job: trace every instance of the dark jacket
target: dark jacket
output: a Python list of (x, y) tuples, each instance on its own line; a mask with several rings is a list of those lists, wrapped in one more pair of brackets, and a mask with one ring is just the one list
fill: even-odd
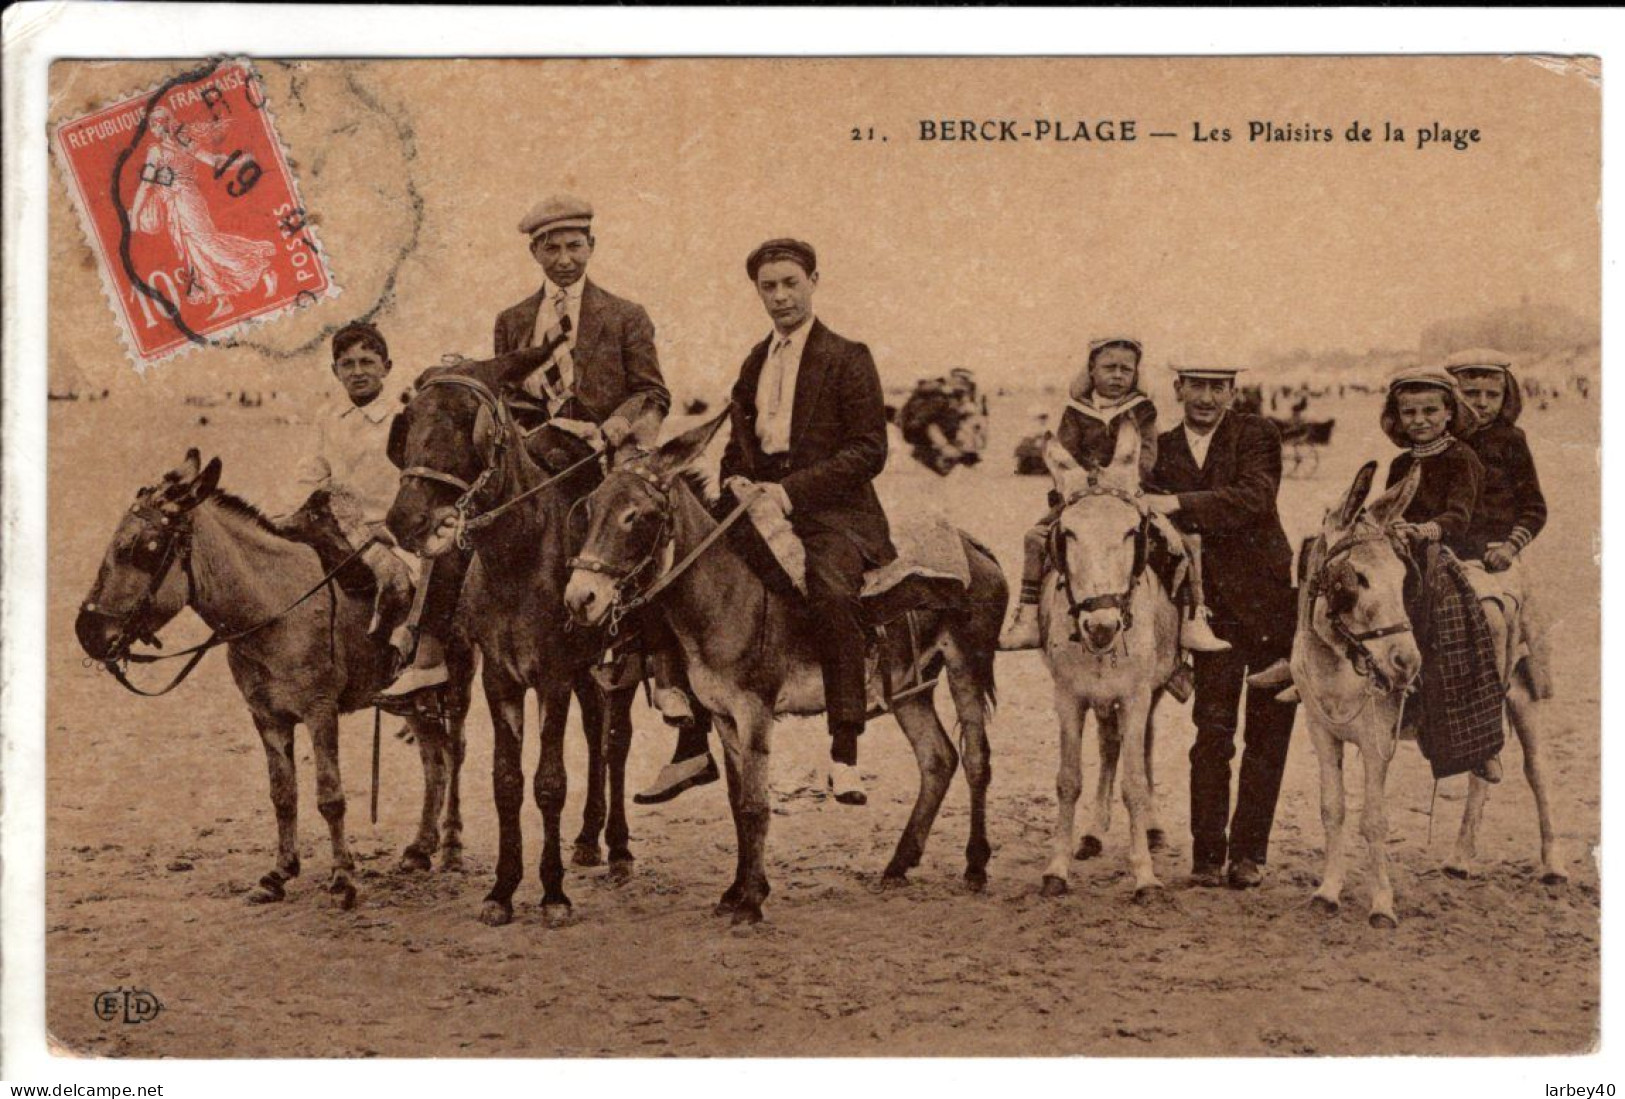
[(1479, 503), (1484, 477), (1483, 466), (1471, 448), (1459, 440), (1453, 440), (1452, 445), (1440, 453), (1419, 459), (1408, 450), (1394, 458), (1389, 467), (1387, 486), (1391, 487), (1404, 478), (1414, 463), (1421, 462), (1422, 474), (1417, 490), (1403, 516), (1404, 520), (1411, 523), (1437, 522), (1441, 533), (1440, 541), (1462, 560), (1481, 558), (1482, 552), (1472, 554), (1467, 535)]
[[(654, 342), (654, 326), (642, 306), (609, 293), (588, 279), (583, 286), (579, 322), (572, 355), (576, 380), (574, 402), (581, 417), (599, 424), (616, 414), (633, 424), (640, 442), (653, 446), (670, 405), (670, 394), (663, 379)], [(504, 311), (496, 319), (494, 342), (496, 356), (531, 346), (537, 315), (543, 304), (543, 289)]]
[(871, 482), (885, 466), (888, 444), (884, 402), (878, 373), (867, 346), (838, 336), (815, 318), (803, 349), (793, 401), (787, 473), (763, 453), (757, 431), (756, 393), (771, 341), (765, 338), (747, 355), (732, 394), (731, 434), (720, 466), (723, 479), (738, 475), (757, 481), (778, 481), (791, 501), (791, 524), (799, 532), (811, 530), (839, 531), (855, 541), (869, 565), (885, 564), (896, 557), (885, 515)]
[(1057, 439), (1075, 460), (1087, 466), (1104, 467), (1110, 463), (1114, 454), (1118, 422), (1125, 417), (1131, 417), (1139, 430), (1141, 441), (1139, 460), (1141, 482), (1150, 481), (1157, 462), (1158, 438), (1156, 431), (1157, 410), (1151, 400), (1141, 393), (1129, 398), (1121, 405), (1108, 409), (1096, 409), (1082, 401), (1069, 401), (1056, 432)]
[(1180, 510), (1171, 518), (1179, 529), (1201, 535), (1205, 598), (1216, 625), (1238, 625), (1250, 642), (1260, 645), (1283, 641), (1292, 629), (1291, 550), (1278, 514), (1276, 500), (1282, 474), (1281, 443), (1278, 428), (1263, 417), (1230, 410), (1214, 430), (1204, 466), (1198, 469), (1180, 425), (1160, 435), (1153, 479), (1159, 491), (1178, 495)]
[(1524, 431), (1503, 419), (1498, 419), (1474, 432), (1466, 441), (1479, 458), (1484, 468), (1483, 489), (1464, 540), (1471, 558), (1481, 557), (1490, 543), (1512, 542), (1519, 550), (1541, 532), (1547, 520), (1547, 507)]

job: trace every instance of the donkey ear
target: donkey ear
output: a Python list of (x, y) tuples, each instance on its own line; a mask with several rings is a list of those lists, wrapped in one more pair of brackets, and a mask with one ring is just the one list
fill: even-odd
[(658, 449), (650, 460), (650, 469), (660, 478), (667, 478), (696, 461), (706, 450), (724, 422), (729, 418), (732, 408), (731, 403), (715, 417), (669, 440)]
[(1063, 496), (1068, 495), (1070, 489), (1086, 480), (1089, 473), (1058, 440), (1053, 434), (1048, 434), (1045, 439), (1042, 451), (1044, 461), (1055, 483), (1056, 488)]
[(1137, 470), (1139, 461), (1141, 446), (1141, 435), (1137, 424), (1132, 418), (1126, 416), (1119, 420), (1113, 456), (1110, 464), (1112, 469), (1118, 471)]
[(1420, 482), (1422, 469), (1420, 462), (1412, 465), (1405, 478), (1375, 500), (1368, 509), (1369, 517), (1379, 525), (1385, 526), (1402, 516), (1414, 497)]
[[(176, 512), (183, 512), (195, 507), (215, 491), (218, 485), (222, 467), (221, 459), (215, 456), (199, 473), (184, 481), (180, 482), (170, 491), (167, 505)], [(192, 457), (197, 454), (193, 450)]]
[(1375, 460), (1364, 464), (1357, 473), (1348, 492), (1341, 502), (1328, 516), (1332, 529), (1342, 530), (1351, 526), (1369, 494), (1377, 468)]

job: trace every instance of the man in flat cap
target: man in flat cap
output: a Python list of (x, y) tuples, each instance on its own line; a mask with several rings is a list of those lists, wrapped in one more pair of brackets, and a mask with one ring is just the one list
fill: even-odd
[(1147, 495), (1148, 506), (1170, 518), (1178, 529), (1202, 536), (1202, 572), (1213, 632), (1231, 645), (1230, 651), (1194, 653), (1196, 739), (1190, 754), (1193, 883), (1214, 887), (1227, 882), (1238, 890), (1260, 884), (1294, 717), (1293, 704), (1276, 700), (1274, 691), (1249, 690), (1245, 708), (1245, 743), (1234, 810), (1230, 813), (1230, 771), (1245, 676), (1290, 653), (1295, 621), (1290, 549), (1275, 503), (1282, 474), (1280, 431), (1267, 418), (1232, 410), (1237, 369), (1176, 366), (1175, 390), (1183, 409), (1182, 423), (1160, 436), (1152, 481), (1164, 495)]
[(858, 738), (866, 725), (865, 638), (858, 602), (865, 570), (895, 559), (888, 522), (872, 484), (887, 460), (887, 427), (880, 379), (868, 347), (835, 334), (813, 315), (813, 296), (819, 279), (813, 246), (793, 239), (774, 239), (753, 250), (745, 268), (772, 323), (772, 331), (747, 355), (732, 394), (732, 429), (721, 467), (723, 482), (739, 494), (749, 481), (768, 486), (767, 493), (785, 514), (805, 547), (807, 598), (819, 628), (816, 639), (823, 675), (832, 764), (827, 783), (839, 803), (862, 805), (867, 800), (856, 769)]

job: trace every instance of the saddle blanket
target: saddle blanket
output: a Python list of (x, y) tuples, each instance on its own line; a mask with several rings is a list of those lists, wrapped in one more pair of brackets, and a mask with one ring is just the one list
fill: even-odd
[[(892, 525), (892, 540), (899, 555), (890, 564), (866, 572), (861, 597), (869, 600), (888, 593), (909, 578), (955, 581), (961, 588), (968, 588), (971, 579), (970, 566), (961, 532), (941, 515), (905, 516)], [(805, 552), (789, 521), (773, 502), (764, 496), (752, 502), (746, 511), (751, 523), (799, 592), (805, 594)]]

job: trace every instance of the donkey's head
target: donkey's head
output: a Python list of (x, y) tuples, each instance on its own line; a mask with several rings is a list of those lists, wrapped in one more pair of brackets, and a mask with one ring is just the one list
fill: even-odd
[(1113, 457), (1107, 467), (1081, 466), (1053, 436), (1045, 441), (1044, 458), (1064, 505), (1051, 534), (1050, 552), (1081, 637), (1092, 650), (1102, 651), (1111, 645), (1121, 631), (1132, 624), (1131, 606), (1134, 589), (1146, 564), (1147, 513), (1140, 499), (1139, 469), (1140, 433), (1133, 421), (1126, 418), (1119, 422)]
[(425, 557), (436, 557), (455, 546), (459, 502), (471, 501), (476, 486), (495, 469), (506, 441), (506, 414), (493, 386), (475, 368), (433, 368), (419, 377), (414, 397), (392, 422), (387, 455), (403, 474), (385, 524), (402, 546)]
[(97, 661), (118, 660), (127, 654), (132, 641), (154, 641), (154, 634), (184, 608), (190, 595), (185, 561), (191, 536), (190, 512), (216, 490), (222, 466), (218, 457), (202, 467), (198, 450), (189, 449), (181, 465), (166, 474), (158, 483), (139, 490), (131, 506), (120, 519), (106, 550), (95, 581), (75, 620), (75, 632), (86, 654)]
[(1398, 538), (1390, 529), (1401, 517), (1415, 493), (1420, 479), (1420, 465), (1412, 468), (1406, 478), (1366, 505), (1377, 464), (1369, 461), (1356, 475), (1347, 495), (1326, 515), (1322, 530), (1325, 552), (1314, 581), (1319, 599), (1312, 625), (1326, 642), (1339, 650), (1356, 644), (1384, 679), (1396, 689), (1409, 686), (1421, 669), (1421, 658), (1403, 602), (1406, 564)]
[(674, 488), (677, 475), (692, 465), (705, 451), (730, 412), (726, 409), (718, 416), (666, 442), (655, 451), (622, 457), (585, 501), (588, 529), (579, 555), (573, 559), (564, 601), (569, 613), (580, 624), (595, 626), (603, 622), (617, 602), (636, 593), (629, 589), (651, 583), (663, 543), (670, 535), (675, 516)]

